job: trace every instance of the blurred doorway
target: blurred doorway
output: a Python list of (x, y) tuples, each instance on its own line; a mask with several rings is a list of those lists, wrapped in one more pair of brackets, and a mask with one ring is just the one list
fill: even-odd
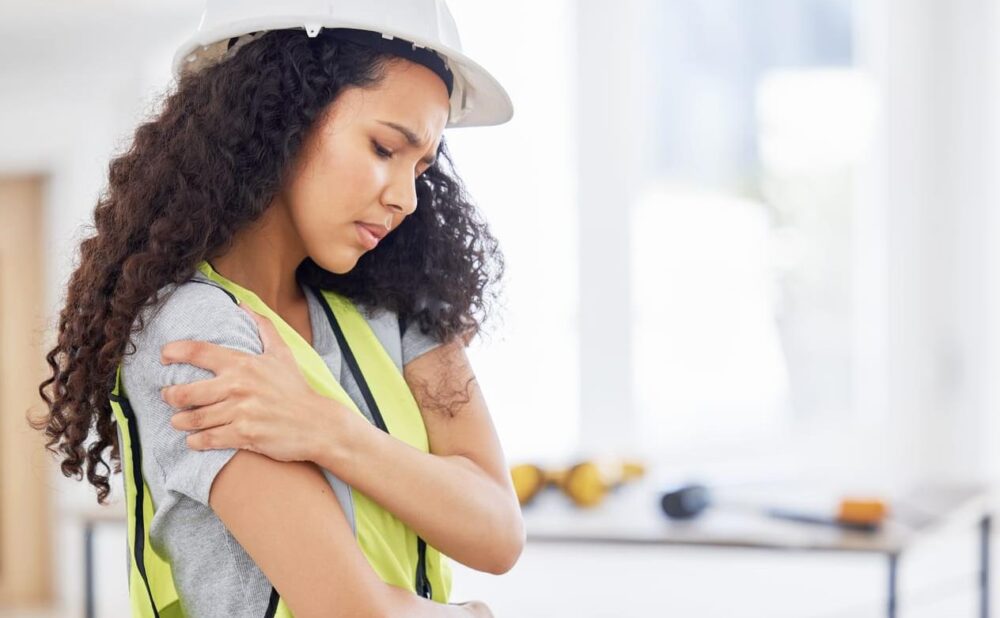
[(52, 576), (49, 541), (52, 528), (47, 496), (50, 492), (49, 460), (44, 453), (42, 435), (29, 427), (26, 417), (30, 407), (33, 416), (38, 416), (42, 404), (36, 390), (44, 375), (43, 347), (45, 330), (43, 304), (44, 259), (42, 234), (44, 178), (37, 176), (0, 176), (0, 609), (46, 605), (52, 602)]

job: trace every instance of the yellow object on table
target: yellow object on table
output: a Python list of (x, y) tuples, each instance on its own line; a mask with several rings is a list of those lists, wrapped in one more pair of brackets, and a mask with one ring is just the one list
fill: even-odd
[(519, 464), (511, 467), (511, 474), (517, 496), (522, 506), (529, 504), (545, 487), (552, 485), (560, 488), (578, 507), (591, 507), (600, 504), (611, 490), (627, 482), (645, 475), (645, 466), (641, 462), (615, 459), (596, 459), (579, 462), (567, 468), (546, 469), (534, 464)]

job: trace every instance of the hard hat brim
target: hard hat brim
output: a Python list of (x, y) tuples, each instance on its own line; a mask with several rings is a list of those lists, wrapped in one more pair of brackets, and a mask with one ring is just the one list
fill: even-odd
[[(507, 92), (493, 75), (476, 62), (460, 53), (452, 51), (447, 57), (453, 70), (457, 69), (461, 73), (466, 91), (462, 93), (453, 93), (452, 114), (446, 127), (477, 126), (489, 126), (503, 124), (513, 117), (513, 105)], [(462, 109), (462, 102), (454, 99), (464, 96), (466, 102), (464, 114), (456, 118), (454, 114), (456, 109)]]

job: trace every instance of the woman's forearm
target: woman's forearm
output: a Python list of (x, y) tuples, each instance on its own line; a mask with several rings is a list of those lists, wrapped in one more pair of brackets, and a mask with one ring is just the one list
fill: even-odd
[[(425, 453), (382, 431), (357, 414), (327, 409), (323, 412), (330, 420), (312, 460), (372, 499), (405, 523), (429, 544), (453, 559), (474, 569), (497, 574), (508, 571), (520, 555), (524, 542), (524, 530), (520, 509), (515, 496), (472, 461), (464, 456), (443, 456)], [(325, 405), (335, 405), (327, 399)]]

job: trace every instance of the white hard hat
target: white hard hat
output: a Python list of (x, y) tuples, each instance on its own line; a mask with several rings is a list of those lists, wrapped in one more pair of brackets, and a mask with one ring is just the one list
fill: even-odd
[[(256, 37), (270, 30), (302, 28), (308, 36), (314, 37), (324, 28), (347, 28), (380, 33), (384, 39), (403, 39), (417, 47), (432, 50), (443, 59), (454, 78), (448, 127), (497, 125), (508, 121), (513, 115), (512, 103), (506, 91), (488, 71), (464, 55), (455, 22), (444, 0), (207, 0), (196, 34), (178, 49), (173, 61), (174, 74), (179, 78), (185, 72), (199, 69), (222, 58), (228, 52), (230, 39), (252, 34)], [(245, 36), (236, 45), (248, 43)]]

